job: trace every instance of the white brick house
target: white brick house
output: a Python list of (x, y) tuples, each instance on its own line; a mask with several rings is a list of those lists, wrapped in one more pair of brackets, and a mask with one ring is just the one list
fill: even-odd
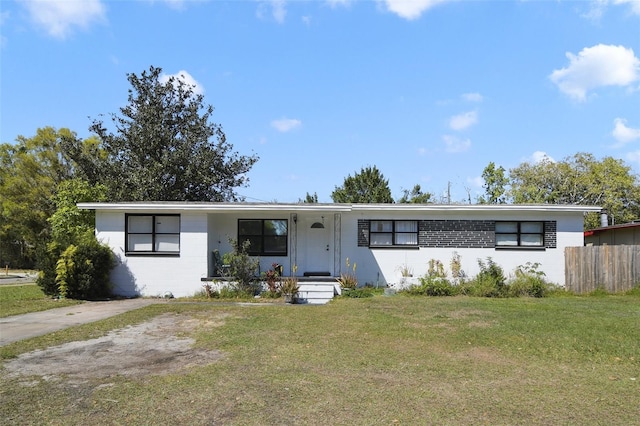
[(79, 208), (96, 210), (96, 236), (111, 247), (119, 262), (111, 275), (115, 293), (125, 296), (156, 296), (168, 291), (178, 297), (192, 295), (202, 289), (202, 280), (214, 274), (214, 251), (222, 254), (231, 250), (229, 239), (251, 240), (252, 255), (259, 257), (261, 270), (266, 271), (275, 262), (284, 266), (284, 275), (291, 275), (295, 264), (298, 276), (320, 276), (335, 277), (346, 270), (345, 259), (357, 265), (356, 273), (360, 283), (382, 286), (399, 281), (401, 268), (407, 265), (416, 277), (426, 273), (429, 259), (438, 259), (447, 267), (455, 251), (460, 256), (463, 270), (471, 277), (478, 272), (477, 260), (490, 257), (508, 273), (527, 262), (538, 262), (549, 280), (562, 285), (564, 281), (564, 247), (583, 246), (583, 217), (586, 212), (598, 212), (600, 207), (563, 205), (445, 205), (423, 204), (316, 204), (137, 202), (133, 203), (80, 203)]

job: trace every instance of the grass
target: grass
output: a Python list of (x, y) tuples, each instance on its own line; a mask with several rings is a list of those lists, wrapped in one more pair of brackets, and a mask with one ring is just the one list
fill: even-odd
[(223, 351), (224, 359), (204, 367), (195, 367), (178, 374), (131, 379), (123, 376), (75, 381), (16, 378), (0, 373), (0, 423), (27, 424), (327, 424), (371, 425), (406, 424), (637, 424), (640, 407), (640, 298), (632, 296), (489, 299), (462, 297), (440, 298), (398, 296), (357, 299), (340, 298), (325, 306), (233, 306), (206, 303), (154, 305), (109, 319), (17, 343), (0, 348), (2, 358), (68, 341), (86, 339), (171, 311), (203, 320), (226, 313), (224, 326), (193, 329), (196, 347)]
[(9, 316), (67, 306), (74, 305), (83, 302), (72, 300), (58, 300), (45, 296), (39, 286), (33, 284), (5, 285), (0, 286), (0, 318)]

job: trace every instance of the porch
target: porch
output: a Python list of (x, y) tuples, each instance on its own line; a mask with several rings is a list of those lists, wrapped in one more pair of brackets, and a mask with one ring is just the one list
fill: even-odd
[[(303, 304), (318, 305), (325, 304), (332, 300), (335, 296), (341, 294), (341, 289), (336, 277), (330, 276), (304, 276), (297, 277), (299, 290), (295, 299), (297, 304)], [(230, 277), (216, 276), (218, 277), (205, 277), (200, 280), (204, 282), (219, 283), (220, 286), (228, 285), (231, 281)], [(261, 282), (264, 289), (266, 286), (264, 281)]]

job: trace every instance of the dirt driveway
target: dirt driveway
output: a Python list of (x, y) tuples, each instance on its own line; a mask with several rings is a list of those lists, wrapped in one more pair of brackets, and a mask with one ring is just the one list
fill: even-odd
[[(143, 323), (112, 331), (103, 337), (82, 341), (76, 341), (23, 354), (4, 363), (4, 372), (12, 377), (27, 377), (40, 376), (46, 380), (82, 380), (116, 375), (131, 376), (159, 375), (177, 371), (193, 366), (211, 364), (222, 357), (221, 352), (193, 348), (194, 339), (187, 337), (193, 330), (209, 327), (217, 327), (224, 324), (225, 313), (210, 313), (196, 317), (190, 315), (170, 313), (163, 314)], [(155, 303), (165, 303), (161, 300), (147, 299), (102, 302), (90, 302), (70, 307), (0, 319), (0, 331), (2, 344), (46, 333), (70, 326), (94, 321)], [(31, 336), (19, 333), (23, 332), (32, 331)]]

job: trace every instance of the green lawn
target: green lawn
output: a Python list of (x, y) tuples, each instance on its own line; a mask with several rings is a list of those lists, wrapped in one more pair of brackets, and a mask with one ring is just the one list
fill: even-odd
[(399, 296), (365, 299), (338, 299), (325, 306), (231, 306), (220, 304), (159, 304), (106, 320), (0, 348), (0, 356), (5, 358), (40, 347), (94, 336), (171, 311), (204, 322), (225, 315), (223, 324), (215, 327), (196, 327), (192, 333), (196, 347), (221, 351), (225, 357), (214, 363), (175, 374), (129, 378), (122, 376), (76, 381), (0, 376), (0, 424), (223, 424), (256, 425), (275, 424), (366, 425), (417, 424), (590, 424), (623, 425), (640, 424), (640, 300), (637, 296), (563, 297), (540, 299), (427, 298)]
[(55, 300), (45, 295), (37, 285), (33, 284), (26, 284), (22, 285), (4, 285), (0, 286), (0, 318), (15, 315), (31, 312), (39, 311), (77, 304), (82, 302), (71, 300)]

